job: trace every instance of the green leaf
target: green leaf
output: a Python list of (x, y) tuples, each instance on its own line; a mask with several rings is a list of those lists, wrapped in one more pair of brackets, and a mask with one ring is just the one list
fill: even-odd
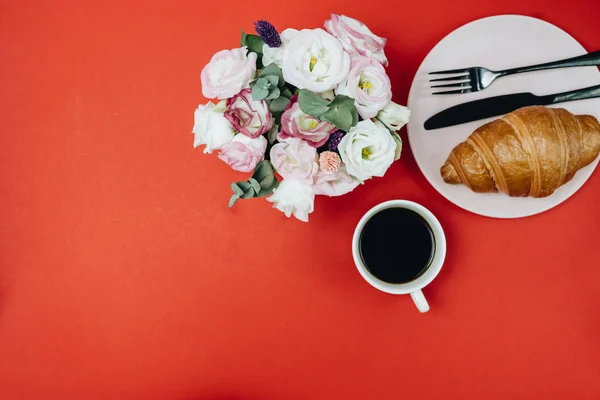
[(274, 183), (269, 187), (267, 188), (262, 189), (257, 195), (257, 197), (264, 197), (269, 195), (273, 193), (273, 190), (277, 188), (279, 184), (279, 182), (275, 179)]
[(257, 84), (252, 89), (252, 98), (257, 101), (262, 100), (268, 97), (269, 95), (269, 89), (265, 87), (262, 87)]
[(330, 108), (344, 109), (348, 110), (355, 109), (355, 104), (353, 99), (347, 96), (343, 95), (337, 95), (331, 102), (329, 105)]
[(256, 53), (262, 56), (262, 51), (264, 43), (262, 39), (257, 35), (247, 34), (242, 30), (241, 38), (240, 43), (241, 46), (247, 46), (248, 51)]
[(269, 75), (259, 78), (259, 80), (261, 79), (265, 79), (268, 83), (270, 87), (274, 87), (278, 86), (279, 78), (278, 76), (274, 75)]
[(263, 197), (272, 193), (272, 189), (278, 185), (278, 182), (275, 176), (275, 172), (270, 162), (266, 160), (259, 163), (255, 169), (254, 173), (250, 181), (251, 182), (254, 180), (258, 182), (261, 190), (257, 191), (259, 197)]
[(260, 192), (261, 188), (261, 186), (259, 182), (255, 179), (253, 178), (249, 178), (249, 182), (256, 193)]
[(288, 98), (288, 99), (292, 97), (293, 95), (293, 93), (289, 90), (291, 89), (286, 88), (281, 92), (281, 96)]
[(246, 199), (254, 197), (256, 193), (252, 187), (251, 187), (246, 191), (245, 191), (243, 195), (241, 197), (242, 199)]
[(281, 68), (274, 63), (271, 63), (263, 69), (260, 75), (261, 77), (264, 76), (275, 76), (279, 79), (277, 85), (281, 87), (285, 84)]
[(244, 192), (249, 191), (247, 190), (251, 189), (251, 185), (249, 182), (241, 181), (242, 182), (237, 182), (237, 186)]
[(344, 109), (337, 109), (333, 108), (324, 113), (321, 119), (333, 123), (337, 127), (343, 131), (348, 132), (352, 126), (353, 122), (353, 116), (351, 111)]
[(274, 175), (274, 171), (272, 166), (270, 162), (266, 160), (263, 160), (258, 163), (252, 176), (254, 179), (260, 182), (268, 176), (270, 175)]
[(232, 208), (236, 202), (239, 198), (240, 197), (236, 194), (233, 194), (229, 201), (228, 208)]
[(269, 80), (263, 77), (261, 77), (256, 80), (256, 86), (262, 88), (267, 88), (270, 86), (269, 81)]
[(233, 183), (232, 182), (231, 187), (235, 195), (241, 196), (243, 194), (243, 190), (235, 183)]
[(279, 126), (276, 124), (274, 124), (267, 134), (267, 138), (270, 145), (274, 144), (277, 139), (276, 138), (279, 132)]
[(271, 100), (276, 99), (280, 97), (280, 89), (277, 87), (275, 87), (270, 89), (268, 95), (264, 98), (267, 100)]
[(268, 65), (262, 70), (261, 76), (262, 75), (281, 75), (282, 73), (281, 69), (276, 63), (272, 63)]
[(358, 123), (358, 114), (356, 110), (355, 104), (353, 99), (347, 96), (339, 95), (333, 99), (329, 105), (329, 108), (327, 112), (323, 114), (322, 119), (329, 121), (344, 131), (348, 132), (350, 128)]
[(285, 111), (286, 108), (290, 102), (290, 99), (286, 97), (279, 95), (281, 96), (277, 98), (272, 101), (270, 105), (270, 109), (272, 113), (276, 113)]
[(261, 188), (266, 189), (270, 187), (277, 181), (274, 175), (270, 175), (266, 177), (260, 182), (260, 184)]
[(354, 107), (351, 112), (352, 114), (352, 127), (356, 125), (358, 125), (357, 124), (359, 120), (358, 114), (356, 108), (357, 107)]
[(328, 102), (316, 94), (308, 90), (302, 89), (298, 95), (298, 100), (300, 108), (304, 113), (315, 117), (320, 119), (320, 116), (327, 112), (328, 108)]

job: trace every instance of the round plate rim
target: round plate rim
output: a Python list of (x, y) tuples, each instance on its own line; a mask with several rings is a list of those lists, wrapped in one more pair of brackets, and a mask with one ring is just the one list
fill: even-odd
[[(559, 202), (536, 211), (522, 215), (512, 216), (492, 215), (472, 210), (456, 202), (444, 193), (440, 191), (430, 180), (428, 176), (423, 171), (424, 169), (415, 153), (411, 142), (410, 123), (406, 125), (408, 142), (415, 161), (421, 173), (432, 187), (444, 198), (457, 207), (473, 214), (494, 219), (520, 219), (538, 215), (559, 206), (569, 199), (581, 189), (593, 174), (600, 161), (600, 157), (595, 160), (590, 166), (592, 170), (588, 176), (584, 178), (579, 188)], [(504, 18), (514, 18), (530, 20), (547, 24), (559, 30), (571, 38), (585, 51), (587, 51), (580, 42), (567, 32), (561, 28), (545, 20), (529, 16), (516, 14), (500, 14), (486, 17), (474, 20), (460, 26), (447, 34), (435, 44), (423, 59), (419, 65), (411, 83), (407, 103), (409, 110), (415, 90), (415, 86), (419, 72), (428, 58), (448, 37), (469, 26), (486, 20)]]

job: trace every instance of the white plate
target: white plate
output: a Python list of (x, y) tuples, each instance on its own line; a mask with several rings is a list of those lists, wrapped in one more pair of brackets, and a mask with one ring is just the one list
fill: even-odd
[[(426, 132), (423, 126), (424, 122), (436, 113), (456, 104), (497, 95), (526, 92), (542, 95), (583, 88), (600, 84), (600, 74), (597, 67), (567, 68), (521, 74), (500, 78), (485, 90), (475, 93), (439, 96), (431, 95), (428, 72), (474, 66), (484, 66), (491, 69), (504, 69), (557, 60), (585, 54), (586, 50), (570, 35), (553, 25), (538, 19), (523, 16), (503, 15), (474, 21), (454, 31), (437, 44), (427, 56), (419, 68), (411, 87), (408, 104), (413, 114), (407, 128), (410, 145), (416, 161), (423, 174), (439, 193), (458, 206), (474, 213), (496, 218), (516, 218), (534, 215), (553, 208), (573, 195), (588, 179), (598, 163), (598, 159), (591, 165), (577, 172), (573, 180), (559, 188), (553, 195), (543, 199), (525, 198), (513, 198), (499, 193), (479, 194), (472, 192), (463, 185), (450, 185), (445, 183), (440, 174), (440, 170), (454, 146), (466, 139), (477, 128), (494, 118)], [(600, 98), (559, 104), (555, 106), (565, 108), (575, 114), (590, 114), (600, 118)]]

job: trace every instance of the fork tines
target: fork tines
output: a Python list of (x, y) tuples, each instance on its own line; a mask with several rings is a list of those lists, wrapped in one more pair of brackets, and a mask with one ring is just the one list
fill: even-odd
[(472, 92), (472, 86), (470, 72), (468, 69), (455, 69), (451, 70), (430, 72), (429, 75), (436, 75), (451, 74), (454, 76), (448, 77), (431, 79), (429, 82), (448, 82), (443, 84), (436, 84), (431, 86), (431, 88), (454, 88), (458, 90), (433, 92), (434, 95), (455, 94), (469, 93)]

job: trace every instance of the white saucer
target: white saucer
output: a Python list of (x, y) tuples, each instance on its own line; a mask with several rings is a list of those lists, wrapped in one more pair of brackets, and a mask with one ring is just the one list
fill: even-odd
[[(413, 81), (407, 105), (413, 112), (407, 127), (410, 146), (419, 167), (426, 178), (440, 194), (459, 207), (480, 215), (499, 218), (516, 218), (534, 215), (553, 208), (573, 195), (588, 179), (597, 165), (598, 159), (591, 165), (577, 172), (573, 180), (559, 188), (553, 195), (543, 199), (525, 198), (512, 198), (504, 194), (479, 194), (472, 192), (463, 185), (448, 185), (441, 179), (440, 170), (454, 146), (466, 139), (477, 128), (494, 118), (426, 132), (423, 126), (424, 122), (436, 113), (456, 104), (497, 95), (526, 92), (543, 95), (583, 88), (600, 84), (600, 74), (597, 67), (566, 68), (513, 75), (499, 79), (488, 88), (480, 92), (456, 95), (434, 96), (429, 83), (429, 72), (473, 66), (484, 66), (493, 70), (504, 69), (557, 60), (585, 54), (586, 50), (570, 35), (553, 25), (535, 18), (511, 15), (505, 15), (486, 18), (469, 23), (451, 33), (435, 46), (422, 63)], [(589, 114), (600, 118), (600, 98), (559, 104), (555, 106), (565, 108), (575, 114)]]

